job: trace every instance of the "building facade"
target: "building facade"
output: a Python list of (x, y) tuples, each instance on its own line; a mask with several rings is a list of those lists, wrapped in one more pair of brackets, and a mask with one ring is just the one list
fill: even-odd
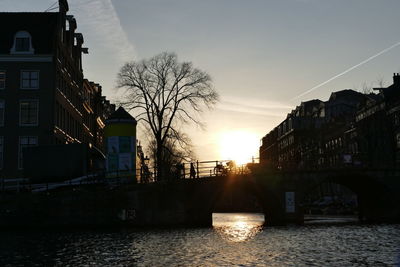
[(376, 168), (394, 168), (400, 166), (400, 74), (394, 74), (392, 85), (386, 88), (375, 88), (379, 93), (364, 94), (348, 89), (332, 93), (328, 101), (313, 100), (301, 103), (298, 107), (288, 114), (286, 119), (264, 137), (260, 149), (260, 163), (269, 168), (280, 170), (299, 170), (332, 169), (353, 167)]
[(82, 54), (87, 53), (88, 49), (83, 47), (84, 39), (81, 33), (76, 32), (77, 24), (74, 16), (68, 15), (68, 4), (66, 0), (59, 0), (59, 12), (5, 13), (0, 13), (0, 19), (1, 25), (8, 25), (1, 28), (0, 41), (0, 177), (22, 177), (24, 162), (23, 151), (25, 147), (75, 143), (84, 143), (102, 150), (102, 130), (105, 118), (115, 109), (101, 94), (101, 87), (84, 79), (82, 67)]

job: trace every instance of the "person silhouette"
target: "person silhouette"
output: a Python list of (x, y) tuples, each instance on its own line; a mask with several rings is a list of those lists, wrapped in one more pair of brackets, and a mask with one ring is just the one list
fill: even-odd
[(192, 161), (190, 164), (190, 178), (196, 178), (196, 171), (194, 165), (194, 164)]

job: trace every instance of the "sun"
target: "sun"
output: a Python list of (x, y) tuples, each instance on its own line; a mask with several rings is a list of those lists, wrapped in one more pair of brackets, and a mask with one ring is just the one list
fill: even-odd
[(219, 139), (219, 151), (221, 160), (235, 160), (236, 164), (241, 165), (252, 161), (252, 157), (257, 157), (258, 153), (259, 145), (259, 139), (256, 134), (251, 132), (242, 130), (236, 131), (229, 131), (221, 133)]

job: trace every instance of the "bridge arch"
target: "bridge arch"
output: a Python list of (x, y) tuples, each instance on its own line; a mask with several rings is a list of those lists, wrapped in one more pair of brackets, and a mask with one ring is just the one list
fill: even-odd
[(302, 202), (309, 192), (320, 185), (326, 183), (331, 183), (343, 186), (349, 189), (357, 195), (358, 209), (358, 213), (360, 221), (387, 221), (387, 217), (398, 216), (396, 209), (393, 209), (393, 204), (396, 203), (396, 198), (389, 187), (381, 173), (377, 172), (353, 171), (344, 171), (317, 172), (302, 174), (301, 183), (298, 184), (298, 190), (300, 197), (299, 201)]
[[(202, 212), (208, 214), (212, 218), (212, 213), (224, 211), (225, 212), (259, 212), (264, 214), (266, 225), (280, 225), (285, 223), (287, 218), (286, 219), (284, 209), (285, 204), (282, 195), (282, 191), (279, 185), (271, 187), (268, 181), (265, 185), (263, 178), (249, 174), (245, 175), (232, 175), (228, 176), (211, 178), (203, 181), (203, 186), (200, 185), (202, 181), (197, 181), (196, 190), (192, 191), (190, 205), (195, 210), (200, 213)], [(233, 191), (239, 191), (242, 196), (252, 196), (254, 201), (259, 205), (258, 210), (251, 210), (238, 206), (225, 210), (218, 209), (218, 202)], [(297, 217), (291, 221), (300, 222)], [(200, 208), (198, 203), (202, 203)]]

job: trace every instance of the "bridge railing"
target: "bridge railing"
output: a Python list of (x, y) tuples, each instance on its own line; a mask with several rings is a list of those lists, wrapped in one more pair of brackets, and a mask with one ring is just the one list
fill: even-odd
[[(82, 176), (63, 180), (63, 181), (34, 182), (26, 178), (10, 179), (0, 178), (0, 192), (41, 192), (55, 189), (60, 187), (71, 186), (95, 184), (107, 184), (114, 186), (131, 183), (151, 183), (156, 181), (157, 169), (141, 168), (139, 169), (107, 171), (99, 171)], [(237, 165), (233, 160), (210, 160), (208, 161), (198, 161), (192, 162), (194, 168), (191, 168), (191, 163), (186, 163), (172, 167), (166, 180), (187, 179), (192, 179), (216, 177), (226, 176), (232, 174), (242, 174), (250, 172), (246, 164)], [(252, 162), (257, 164), (257, 159), (253, 158)]]
[[(237, 165), (234, 161), (230, 160), (212, 160), (210, 161), (198, 161), (190, 163), (183, 164), (183, 168), (181, 173), (180, 178), (186, 179), (207, 178), (214, 177), (225, 176), (229, 174), (239, 174), (248, 173), (249, 169), (247, 168), (247, 164), (243, 164)], [(191, 166), (193, 163), (194, 173)]]
[(150, 172), (146, 173), (143, 173), (143, 169), (133, 169), (131, 170), (105, 171), (99, 171), (81, 176), (68, 179), (66, 178), (61, 181), (39, 181), (31, 180), (27, 178), (7, 179), (4, 178), (0, 179), (0, 192), (4, 193), (9, 192), (44, 192), (62, 187), (71, 186), (91, 185), (96, 184), (107, 184), (111, 186), (118, 186), (123, 184), (138, 183), (146, 183), (154, 181), (154, 174)]

